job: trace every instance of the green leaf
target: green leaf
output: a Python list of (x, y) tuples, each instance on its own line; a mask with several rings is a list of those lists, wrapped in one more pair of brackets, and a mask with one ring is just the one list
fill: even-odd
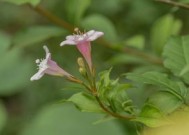
[(66, 32), (62, 29), (57, 27), (51, 26), (31, 26), (33, 27), (28, 27), (30, 28), (23, 30), (25, 31), (20, 31), (20, 32), (16, 34), (13, 40), (13, 45), (17, 46), (21, 46), (22, 47), (32, 45), (43, 41), (49, 39), (49, 38), (59, 36)]
[(152, 65), (148, 63), (147, 65), (143, 65), (139, 67), (138, 67), (132, 71), (135, 73), (143, 73), (151, 71), (162, 72), (166, 72), (166, 69), (163, 67), (161, 67), (157, 65)]
[(88, 94), (84, 93), (81, 92), (81, 93), (74, 94), (72, 97), (67, 100), (68, 101), (73, 102), (75, 104), (77, 108), (83, 112), (92, 112), (103, 113), (103, 111), (97, 102), (94, 97)]
[(175, 75), (184, 79), (187, 84), (189, 84), (189, 36), (185, 36), (181, 37), (177, 36), (174, 36), (169, 39), (164, 49), (163, 55), (165, 59), (164, 58), (164, 63), (165, 67), (166, 67), (172, 71)]
[(126, 45), (139, 49), (142, 49), (140, 50), (144, 49), (145, 43), (145, 39), (143, 35), (136, 35), (132, 37), (128, 39), (127, 39), (125, 43), (126, 43)]
[(0, 132), (1, 132), (5, 125), (7, 120), (7, 117), (6, 110), (3, 104), (0, 102)]
[[(98, 85), (101, 85), (99, 86), (100, 88), (102, 84), (102, 88), (103, 86), (107, 87), (111, 82), (110, 77), (110, 73), (112, 69), (111, 67), (109, 70), (101, 71), (103, 72), (99, 73), (100, 79), (100, 81)], [(116, 82), (117, 82), (117, 81), (116, 80)]]
[(168, 114), (172, 112), (178, 108), (183, 104), (183, 102), (173, 95), (167, 92), (158, 92), (156, 93), (150, 97), (149, 98), (147, 102), (150, 104), (154, 105), (157, 108), (162, 112), (165, 114)]
[(115, 28), (113, 24), (109, 19), (102, 15), (96, 14), (92, 14), (94, 15), (91, 15), (83, 19), (81, 23), (84, 28), (88, 30), (92, 29), (104, 32), (104, 36), (107, 40), (112, 41), (116, 41), (117, 39), (117, 33)]
[(36, 6), (42, 1), (40, 0), (1, 0), (7, 2), (18, 5), (27, 4), (31, 4), (32, 6)]
[(163, 17), (156, 21), (153, 27), (152, 26), (151, 37), (151, 44), (153, 48), (153, 49), (157, 54), (161, 54), (164, 46), (166, 42), (171, 35), (178, 35), (178, 34), (180, 31), (182, 26), (182, 22), (180, 20), (176, 19), (170, 14), (164, 16)]
[(30, 82), (29, 79), (31, 75), (30, 73), (31, 73), (33, 69), (32, 70), (31, 60), (27, 58), (23, 59), (22, 60), (21, 50), (19, 49), (14, 49), (9, 51), (4, 55), (5, 56), (0, 58), (1, 63), (0, 66), (0, 95), (8, 95), (13, 94), (22, 90), (21, 88), (25, 86)]
[(91, 1), (92, 0), (66, 0), (65, 7), (66, 10), (68, 15), (67, 15), (69, 20), (77, 24), (78, 22), (79, 24), (80, 20), (85, 12), (90, 5)]
[(102, 123), (116, 119), (116, 118), (109, 115), (105, 115), (104, 117), (92, 123), (94, 124), (98, 124)]
[(147, 84), (151, 84), (157, 86), (157, 87), (161, 87), (162, 90), (169, 92), (174, 95), (181, 100), (184, 100), (188, 92), (188, 88), (186, 88), (182, 82), (176, 82), (169, 79), (168, 78), (166, 74), (156, 72), (150, 71), (152, 72), (148, 72), (141, 74), (137, 74), (133, 73), (127, 74), (127, 78), (134, 81)]
[(100, 78), (100, 79), (97, 84), (97, 88), (99, 93), (100, 98), (104, 103), (107, 107), (108, 105), (112, 111), (117, 112), (124, 112), (133, 113), (132, 106), (132, 102), (128, 97), (126, 91), (129, 87), (130, 89), (130, 84), (120, 84), (118, 81), (118, 79), (114, 80), (112, 80), (110, 79), (110, 75), (111, 69), (104, 71), (99, 74)]
[(31, 120), (33, 121), (28, 122), (27, 127), (24, 129), (20, 135), (124, 135), (128, 133), (123, 131), (120, 125), (121, 124), (117, 124), (114, 120), (108, 122), (95, 125), (92, 123), (103, 116), (99, 114), (95, 114), (91, 115), (90, 113), (82, 113), (78, 111), (73, 107), (66, 104), (62, 105), (58, 104), (59, 105), (54, 105), (48, 106), (44, 108), (38, 113), (36, 117)]
[(4, 52), (5, 54), (8, 49), (11, 43), (11, 40), (9, 35), (5, 34), (5, 33), (0, 31), (0, 45), (1, 43), (0, 48), (0, 56), (4, 54)]
[(170, 124), (170, 123), (161, 112), (161, 111), (152, 105), (150, 104), (145, 104), (139, 116), (135, 119), (132, 121), (137, 121), (142, 123), (146, 125), (146, 126), (153, 127), (157, 127), (165, 125)]

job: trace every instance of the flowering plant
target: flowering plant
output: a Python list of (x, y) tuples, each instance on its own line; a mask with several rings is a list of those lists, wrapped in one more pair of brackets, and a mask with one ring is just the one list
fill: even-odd
[[(62, 134), (69, 135), (99, 135), (103, 134), (114, 135), (123, 135), (127, 134), (132, 135), (172, 135), (189, 134), (187, 129), (189, 118), (189, 44), (188, 28), (186, 14), (189, 7), (186, 3), (189, 0), (155, 0), (149, 1), (135, 0), (131, 1), (127, 0), (56, 0), (52, 1), (44, 0), (1, 0), (0, 5), (0, 13), (1, 17), (0, 24), (0, 62), (0, 134), (5, 135), (58, 135)], [(44, 59), (36, 59), (37, 68), (36, 72), (34, 65), (31, 60), (45, 53)], [(89, 31), (81, 32), (76, 26)], [(51, 8), (52, 12), (46, 8), (45, 7)], [(38, 46), (45, 44), (43, 48)], [(80, 113), (82, 112), (92, 112), (90, 113)]]
[[(78, 98), (83, 97), (90, 96), (92, 101), (90, 102), (94, 102), (93, 108), (91, 105), (91, 110), (87, 108), (80, 108), (87, 110), (91, 112), (95, 111), (107, 114), (114, 117), (124, 119), (134, 119), (134, 110), (132, 106), (132, 102), (131, 101), (126, 94), (125, 90), (130, 86), (126, 84), (120, 84), (118, 83), (118, 79), (114, 80), (109, 80), (109, 75), (111, 70), (108, 70), (100, 74), (100, 81), (96, 83), (96, 79), (95, 68), (93, 67), (91, 55), (91, 45), (90, 41), (93, 41), (98, 38), (104, 35), (104, 33), (98, 31), (92, 30), (86, 33), (81, 33), (77, 28), (75, 29), (76, 33), (76, 34), (69, 36), (67, 36), (65, 41), (61, 42), (61, 46), (68, 44), (69, 45), (76, 45), (77, 48), (81, 54), (82, 54), (83, 58), (79, 57), (78, 59), (79, 71), (82, 76), (85, 80), (84, 81), (79, 79), (68, 73), (61, 68), (52, 60), (51, 59), (51, 55), (47, 47), (45, 45), (44, 48), (46, 52), (46, 58), (40, 62), (37, 58), (36, 63), (40, 63), (38, 64), (39, 68), (39, 71), (33, 76), (31, 77), (31, 81), (40, 79), (45, 73), (50, 75), (66, 77), (69, 81), (80, 84), (86, 88), (87, 94), (86, 92), (74, 95), (69, 99), (67, 100), (72, 102), (77, 106), (79, 103), (75, 101)], [(123, 115), (119, 113), (126, 113), (126, 115)], [(121, 97), (121, 99), (117, 98)]]
[[(42, 60), (39, 65), (39, 71), (33, 76), (32, 76), (31, 80), (37, 80), (41, 78), (45, 73), (51, 75), (60, 76), (64, 76), (70, 81), (82, 85), (85, 89), (85, 91), (76, 94), (71, 97), (67, 101), (74, 103), (81, 111), (94, 112), (102, 113), (108, 116), (114, 117), (119, 119), (123, 119), (131, 121), (137, 121), (152, 127), (157, 126), (170, 124), (170, 121), (166, 119), (160, 111), (155, 109), (156, 102), (153, 98), (149, 98), (149, 99), (142, 109), (140, 113), (138, 113), (136, 108), (134, 107), (133, 102), (129, 97), (126, 91), (131, 88), (131, 83), (120, 84), (119, 79), (113, 80), (110, 79), (110, 75), (111, 69), (104, 71), (99, 74), (99, 81), (96, 80), (96, 74), (94, 66), (92, 61), (91, 54), (91, 45), (90, 41), (93, 41), (98, 38), (104, 35), (104, 33), (98, 31), (92, 30), (86, 33), (81, 33), (77, 27), (75, 30), (76, 34), (66, 37), (66, 40), (61, 42), (60, 46), (69, 45), (75, 45), (83, 57), (83, 58), (79, 57), (78, 59), (79, 71), (84, 80), (79, 79), (76, 77), (65, 71), (61, 68), (55, 62), (51, 60), (51, 55), (48, 49), (45, 45), (44, 47), (46, 54), (46, 59)], [(162, 73), (154, 72), (147, 72), (143, 74), (137, 74), (133, 73), (127, 74), (127, 78), (134, 82), (136, 81), (149, 84), (156, 85), (160, 86), (165, 89), (154, 96), (161, 96), (162, 92), (167, 92), (177, 96), (181, 103), (185, 103), (185, 98), (187, 95), (187, 87), (181, 82), (175, 83), (168, 79), (166, 75)], [(175, 108), (170, 107), (165, 113), (172, 112)], [(150, 114), (146, 113), (146, 111), (155, 111), (156, 113), (154, 117), (154, 113)], [(165, 80), (169, 85), (165, 84), (160, 81)], [(183, 74), (188, 71), (185, 70), (180, 73)], [(36, 63), (39, 63), (39, 60), (36, 60)], [(174, 106), (177, 108), (179, 106)]]

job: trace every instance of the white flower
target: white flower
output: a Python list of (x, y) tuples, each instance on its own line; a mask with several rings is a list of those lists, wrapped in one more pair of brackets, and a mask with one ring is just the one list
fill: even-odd
[(70, 77), (71, 75), (58, 66), (56, 62), (51, 59), (51, 54), (48, 49), (47, 46), (43, 46), (44, 49), (46, 53), (46, 58), (44, 59), (40, 59), (42, 60), (37, 59), (36, 62), (39, 68), (38, 72), (32, 76), (30, 80), (32, 81), (34, 80), (38, 80), (45, 74), (47, 74), (57, 76), (65, 76)]

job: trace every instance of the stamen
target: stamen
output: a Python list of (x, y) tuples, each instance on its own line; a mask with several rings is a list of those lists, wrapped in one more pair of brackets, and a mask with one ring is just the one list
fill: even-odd
[(76, 27), (74, 30), (75, 33), (73, 33), (74, 39), (74, 40), (78, 41), (76, 40), (80, 41), (83, 40), (88, 37), (88, 32), (87, 34), (85, 29), (84, 32), (82, 32), (79, 30), (80, 29)]
[(40, 60), (38, 59), (37, 58), (35, 62), (37, 63), (40, 63)]
[(79, 28), (76, 27), (74, 30), (78, 36), (80, 33), (80, 32)]
[[(83, 32), (80, 31), (79, 28), (76, 27), (74, 30), (78, 36), (79, 34), (80, 36), (85, 34), (85, 31)], [(73, 35), (75, 35), (74, 33)]]

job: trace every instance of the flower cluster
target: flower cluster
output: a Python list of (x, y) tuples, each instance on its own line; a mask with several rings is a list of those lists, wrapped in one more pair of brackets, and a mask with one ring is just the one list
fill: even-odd
[[(89, 69), (90, 69), (90, 72), (92, 72), (93, 68), (91, 57), (91, 46), (90, 42), (95, 40), (103, 35), (104, 35), (104, 33), (99, 31), (91, 30), (86, 33), (82, 33), (76, 28), (75, 30), (76, 34), (67, 36), (65, 41), (61, 42), (60, 46), (69, 45), (76, 45), (77, 48), (84, 58), (85, 59)], [(72, 81), (76, 81), (74, 77), (59, 66), (56, 62), (51, 59), (51, 54), (48, 49), (47, 46), (45, 46), (43, 47), (46, 53), (46, 55), (45, 59), (40, 60), (38, 59), (36, 60), (37, 66), (38, 64), (39, 69), (37, 73), (31, 77), (31, 81), (40, 79), (44, 74), (47, 74), (57, 76), (64, 76), (68, 79)]]

